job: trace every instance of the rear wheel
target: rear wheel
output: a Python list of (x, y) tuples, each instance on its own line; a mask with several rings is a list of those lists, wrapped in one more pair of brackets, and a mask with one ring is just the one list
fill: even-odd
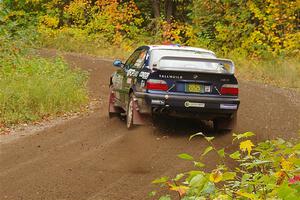
[(129, 100), (127, 106), (126, 124), (128, 129), (132, 129), (134, 125), (133, 122), (133, 117), (134, 111), (133, 113), (134, 105), (134, 96), (132, 93), (129, 98)]
[(214, 126), (215, 130), (220, 131), (224, 130), (226, 131), (230, 131), (235, 128), (237, 121), (237, 114), (235, 113), (236, 114), (232, 114), (230, 117), (226, 118), (218, 118), (213, 121), (214, 122)]

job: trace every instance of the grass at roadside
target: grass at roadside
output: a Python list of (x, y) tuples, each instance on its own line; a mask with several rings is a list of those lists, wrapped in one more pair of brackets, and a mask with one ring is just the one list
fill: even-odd
[(273, 60), (257, 61), (253, 60), (240, 60), (236, 62), (237, 74), (240, 79), (245, 80), (249, 80), (268, 84), (288, 88), (292, 88), (298, 90), (300, 89), (300, 58), (289, 59), (285, 60), (281, 59)]
[(45, 117), (59, 115), (66, 112), (79, 111), (88, 101), (88, 95), (86, 86), (87, 78), (87, 74), (79, 69), (71, 69), (62, 58), (58, 58), (51, 60), (43, 58), (22, 52), (23, 47), (20, 48), (2, 41), (0, 48), (1, 52), (0, 61), (0, 128), (4, 126), (9, 126), (14, 124), (39, 120)]

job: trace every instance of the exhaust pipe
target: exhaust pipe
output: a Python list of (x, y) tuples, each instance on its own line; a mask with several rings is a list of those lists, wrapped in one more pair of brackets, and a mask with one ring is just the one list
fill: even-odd
[(154, 107), (152, 111), (154, 113), (158, 113), (158, 108), (156, 107)]

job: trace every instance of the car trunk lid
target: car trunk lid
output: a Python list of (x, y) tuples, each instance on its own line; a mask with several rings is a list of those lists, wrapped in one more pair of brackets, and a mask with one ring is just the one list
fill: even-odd
[[(149, 82), (154, 82), (154, 80), (162, 80), (168, 87), (163, 87), (163, 91), (180, 94), (191, 95), (221, 95), (222, 87), (224, 85), (237, 85), (237, 81), (233, 74), (220, 74), (216, 73), (198, 72), (194, 72), (162, 70), (155, 70), (149, 77)], [(230, 89), (225, 90), (228, 92)]]

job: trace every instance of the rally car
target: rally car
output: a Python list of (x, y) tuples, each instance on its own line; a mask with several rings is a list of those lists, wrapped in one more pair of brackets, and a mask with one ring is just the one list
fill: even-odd
[(238, 109), (240, 101), (238, 97), (239, 92), (237, 79), (234, 75), (235, 66), (231, 60), (217, 58), (214, 52), (205, 49), (175, 45), (153, 45), (149, 46), (142, 46), (136, 49), (124, 64), (121, 60), (114, 60), (113, 65), (118, 68), (110, 77), (109, 114), (110, 117), (121, 114), (126, 117), (127, 128), (131, 128), (135, 125), (145, 123), (145, 119), (154, 115), (167, 115), (179, 117), (197, 118), (203, 120), (212, 120), (215, 128), (219, 130), (231, 130), (236, 123)]

